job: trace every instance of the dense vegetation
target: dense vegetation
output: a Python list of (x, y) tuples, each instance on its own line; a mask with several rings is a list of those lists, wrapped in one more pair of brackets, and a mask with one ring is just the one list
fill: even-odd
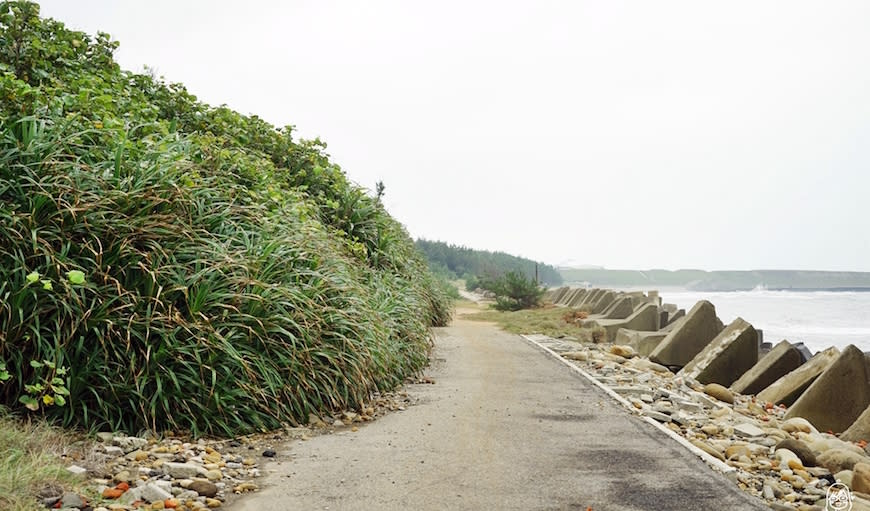
[(415, 244), (426, 256), (433, 271), (452, 279), (463, 278), (473, 285), (481, 278), (496, 278), (508, 272), (513, 271), (534, 279), (537, 265), (537, 276), (540, 283), (547, 285), (560, 285), (563, 281), (562, 277), (555, 267), (528, 259), (501, 252), (494, 252), (472, 249), (443, 242), (418, 239)]
[(677, 286), (699, 291), (726, 291), (749, 290), (762, 286), (772, 290), (870, 290), (870, 273), (862, 272), (838, 272), (782, 270), (724, 271), (685, 270), (644, 270), (572, 269), (563, 269), (559, 269), (566, 282), (574, 283), (587, 282), (594, 286), (652, 286)]
[(403, 227), (385, 212), (379, 201), (349, 182), (318, 141), (295, 140), (292, 127), (277, 129), (258, 118), (201, 103), (180, 84), (167, 84), (149, 75), (122, 71), (112, 58), (117, 45), (105, 33), (93, 37), (39, 16), (37, 4), (5, 1), (0, 4), (0, 363), (5, 364), (6, 381), (0, 382), (0, 403), (28, 408), (70, 424), (135, 431), (141, 428), (190, 430), (195, 433), (237, 434), (305, 420), (310, 412), (359, 406), (373, 391), (391, 388), (425, 365), (430, 344), (429, 325), (443, 325), (449, 318), (449, 302)]

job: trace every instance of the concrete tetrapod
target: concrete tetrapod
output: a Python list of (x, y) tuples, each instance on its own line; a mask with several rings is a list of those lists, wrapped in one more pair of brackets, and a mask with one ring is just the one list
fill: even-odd
[(846, 431), (845, 431), (838, 437), (842, 440), (852, 442), (857, 442), (862, 440), (866, 441), (870, 441), (870, 406), (868, 406)]
[(820, 431), (832, 431), (838, 434), (848, 429), (870, 404), (870, 362), (861, 350), (853, 345), (848, 345), (837, 359), (821, 374), (793, 404), (786, 414), (784, 418), (801, 417), (807, 420)]
[(804, 364), (777, 380), (757, 394), (757, 398), (763, 402), (770, 402), (774, 404), (784, 404), (788, 406), (792, 405), (798, 398), (840, 354), (839, 350), (833, 346), (823, 351), (819, 352)]
[(750, 369), (732, 384), (730, 390), (742, 394), (756, 394), (764, 389), (783, 376), (796, 369), (803, 363), (803, 359), (798, 350), (787, 341), (783, 340), (779, 343)]
[(581, 303), (587, 294), (587, 291), (584, 289), (578, 289), (577, 291), (566, 304), (570, 307), (575, 307)]
[(616, 332), (621, 328), (626, 328), (634, 330), (649, 331), (654, 331), (658, 329), (658, 318), (659, 320), (658, 307), (654, 304), (648, 303), (642, 306), (626, 319), (608, 319), (588, 320), (583, 323), (583, 327), (603, 327), (606, 332), (606, 342), (613, 342), (616, 336)]
[(677, 374), (692, 377), (702, 384), (717, 383), (726, 387), (730, 385), (758, 362), (758, 334), (752, 325), (738, 317), (721, 332)]
[(593, 303), (590, 312), (597, 314), (599, 314), (603, 311), (614, 301), (616, 294), (611, 291), (606, 291)]
[(558, 304), (564, 295), (568, 292), (569, 288), (564, 286), (550, 291), (547, 298), (555, 304)]
[(617, 299), (600, 314), (590, 315), (589, 319), (624, 319), (631, 315), (634, 311), (631, 302), (631, 298), (623, 296)]
[(690, 361), (714, 338), (722, 331), (723, 325), (716, 315), (714, 305), (708, 301), (699, 301), (686, 316), (684, 320), (671, 331), (652, 352), (648, 358), (654, 362), (667, 366), (684, 366)]

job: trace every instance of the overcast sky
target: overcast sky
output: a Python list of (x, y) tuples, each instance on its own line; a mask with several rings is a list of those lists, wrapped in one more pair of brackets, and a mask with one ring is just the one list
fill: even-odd
[(550, 263), (574, 262), (615, 268), (792, 269), (870, 270), (870, 1), (671, 2), (651, 1), (368, 1), (42, 0), (42, 13), (86, 32), (106, 31), (122, 43), (115, 57), (126, 70), (141, 71), (146, 64), (170, 81), (183, 82), (199, 99), (261, 116), (277, 125), (294, 124), (303, 138), (321, 137), (351, 180), (371, 189), (379, 179), (386, 184), (385, 204), (414, 236), (518, 254)]

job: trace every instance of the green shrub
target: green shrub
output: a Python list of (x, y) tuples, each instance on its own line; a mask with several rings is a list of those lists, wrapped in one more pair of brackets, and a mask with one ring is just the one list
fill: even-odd
[(448, 323), (452, 304), (403, 227), (376, 200), (351, 183), (325, 155), (321, 141), (293, 141), (291, 128), (277, 129), (257, 118), (200, 103), (182, 87), (121, 71), (110, 57), (117, 44), (103, 34), (95, 39), (38, 16), (38, 6), (28, 2), (0, 2), (0, 40), (17, 44), (17, 55), (0, 45), (0, 357), (10, 377), (0, 388), (0, 403), (20, 407), (19, 398), (50, 376), (29, 361), (44, 361), (67, 370), (63, 384), (66, 406), (41, 407), (38, 413), (84, 427), (134, 431), (144, 428), (233, 435), (305, 421), (311, 412), (358, 407), (373, 391), (390, 389), (424, 367), (431, 344), (429, 327)]
[(495, 308), (504, 311), (513, 311), (537, 307), (545, 291), (543, 287), (537, 284), (534, 278), (529, 278), (518, 272), (510, 271), (497, 278), (482, 279), (480, 286), (494, 293), (496, 298)]
[(473, 291), (479, 289), (481, 285), (480, 279), (475, 275), (466, 273), (463, 277), (465, 284), (465, 288), (469, 291)]

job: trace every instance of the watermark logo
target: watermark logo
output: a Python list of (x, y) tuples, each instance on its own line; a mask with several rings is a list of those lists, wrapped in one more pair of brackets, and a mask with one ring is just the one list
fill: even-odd
[(837, 482), (829, 486), (827, 490), (826, 501), (826, 511), (849, 511), (852, 507), (852, 495), (850, 490), (845, 484)]

